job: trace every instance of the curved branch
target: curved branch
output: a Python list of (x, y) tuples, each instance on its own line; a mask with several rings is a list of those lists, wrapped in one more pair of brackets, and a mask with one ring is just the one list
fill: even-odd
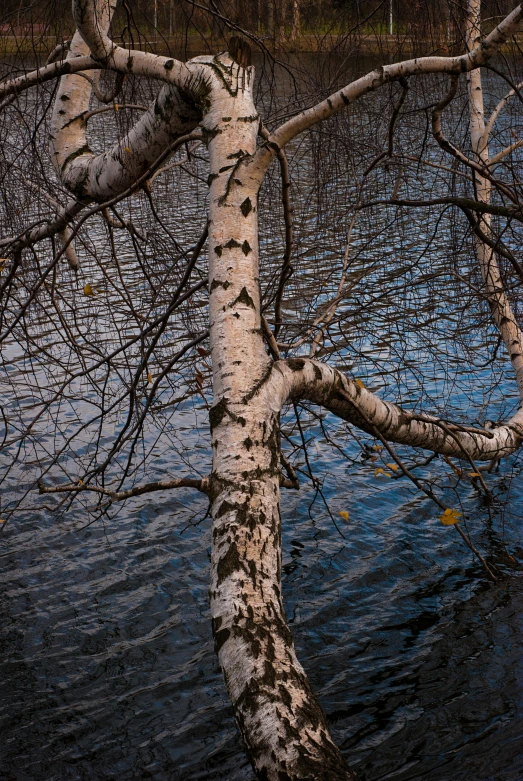
[[(413, 59), (380, 67), (344, 87), (313, 107), (303, 111), (280, 126), (271, 136), (270, 140), (279, 147), (283, 147), (299, 134), (342, 110), (362, 96), (390, 82), (411, 76), (433, 73), (444, 73), (457, 74), (470, 71), (482, 65), (499, 50), (500, 46), (515, 32), (523, 16), (523, 4), (519, 4), (477, 47), (462, 55), (454, 57), (444, 57), (432, 56)], [(270, 158), (263, 161), (266, 168), (274, 152), (267, 148), (258, 152), (258, 158)]]
[[(422, 448), (453, 457), (485, 461), (510, 455), (519, 447), (523, 440), (523, 406), (507, 423), (489, 430), (463, 426), (442, 421), (436, 417), (407, 411), (392, 403), (385, 401), (332, 367), (304, 357), (275, 362), (266, 381), (256, 392), (262, 394), (270, 407), (281, 409), (286, 402), (306, 399), (326, 408), (341, 418), (372, 434), (374, 427), (389, 441)], [(354, 405), (363, 412), (364, 416), (357, 413)], [(347, 395), (353, 403), (346, 401)]]

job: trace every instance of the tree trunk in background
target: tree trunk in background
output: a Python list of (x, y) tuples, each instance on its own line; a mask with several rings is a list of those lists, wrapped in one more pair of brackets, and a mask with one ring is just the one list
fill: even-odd
[[(520, 397), (523, 401), (523, 334), (518, 325), (505, 291), (496, 254), (492, 248), (478, 236), (474, 236), (475, 249), (493, 318), (501, 333), (515, 372)], [(488, 138), (485, 121), (481, 70), (477, 68), (467, 74), (469, 105), (471, 145), (477, 161), (487, 166), (489, 161)], [(466, 42), (469, 51), (479, 44), (481, 36), (481, 0), (468, 0), (465, 34)], [(489, 204), (491, 200), (492, 188), (489, 179), (474, 172), (477, 196), (478, 201)], [(483, 214), (481, 218), (481, 228), (486, 235), (491, 236), (491, 215)]]

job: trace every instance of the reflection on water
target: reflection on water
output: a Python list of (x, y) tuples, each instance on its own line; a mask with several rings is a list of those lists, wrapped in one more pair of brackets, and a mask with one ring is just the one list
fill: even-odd
[[(401, 479), (376, 477), (377, 456), (365, 457), (346, 427), (328, 417), (322, 422), (304, 419), (316, 476), (324, 480), (323, 492), (342, 529), (339, 535), (322, 503), (307, 485), (283, 496), (284, 598), (299, 655), (327, 714), (333, 736), (363, 781), (425, 779), (432, 781), (515, 781), (523, 776), (523, 713), (520, 629), (523, 600), (521, 582), (521, 464), (514, 457), (487, 479), (496, 499), (491, 517), (474, 485), (461, 484), (461, 506), (474, 539), (504, 569), (504, 580), (490, 587), (451, 529), (442, 528), (432, 505)], [(207, 597), (211, 531), (205, 500), (189, 491), (181, 494), (152, 494), (121, 507), (114, 517), (89, 525), (81, 508), (57, 517), (40, 505), (17, 516), (0, 541), (1, 779), (123, 779), (248, 781), (252, 778), (235, 726), (212, 644)], [(505, 414), (514, 402), (512, 381), (500, 358), (493, 366), (501, 382), (484, 398), (480, 381), (492, 370), (484, 367), (487, 346), (496, 342), (491, 330), (480, 336), (456, 314), (463, 293), (447, 269), (451, 225), (442, 218), (437, 238), (422, 216), (404, 215), (383, 232), (392, 215), (385, 212), (362, 218), (355, 231), (348, 279), (365, 280), (341, 308), (346, 317), (322, 352), (371, 386), (408, 404), (436, 405), (452, 391), (446, 410), (468, 421)], [(314, 149), (299, 147), (292, 152), (296, 180), (296, 270), (287, 301), (285, 339), (295, 339), (298, 320), (335, 291), (354, 184), (339, 166), (319, 185), (309, 161)], [(204, 469), (208, 458), (206, 412), (199, 403), (178, 409), (166, 436), (157, 442), (153, 426), (143, 434), (156, 477), (179, 470), (178, 443), (183, 439), (188, 461)], [(197, 234), (206, 188), (180, 176), (162, 213), (180, 241)], [(273, 213), (264, 210), (262, 236), (265, 282), (270, 259), (281, 257), (281, 235)], [(127, 309), (110, 305), (92, 320), (98, 338), (112, 339), (111, 324), (125, 322)], [(439, 492), (452, 505), (456, 500), (455, 485), (440, 458), (416, 473), (439, 478)], [(80, 388), (74, 414), (64, 411), (60, 431), (81, 424), (89, 399)], [(135, 267), (129, 290), (149, 315), (166, 300), (139, 299), (143, 287)], [(177, 280), (160, 264), (162, 248), (150, 235), (148, 248), (154, 248), (157, 274), (171, 291)], [(323, 226), (310, 201), (319, 186), (330, 207)], [(187, 324), (176, 320), (161, 347), (168, 355)], [(13, 481), (29, 481), (35, 466), (21, 460)], [(454, 251), (465, 275), (471, 254), (466, 247)], [(135, 256), (118, 246), (121, 268), (131, 267)], [(328, 445), (327, 434), (336, 435), (349, 461)], [(369, 116), (352, 115), (356, 136)], [(86, 311), (95, 304), (81, 298), (81, 281), (76, 301)], [(13, 380), (21, 365), (15, 362), (7, 371)], [(184, 211), (190, 185), (192, 212)], [(205, 316), (203, 297), (193, 303)], [(35, 403), (28, 384), (27, 409)], [(349, 520), (340, 521), (339, 511), (349, 511)], [(425, 295), (425, 308), (418, 307), (420, 291)], [(380, 102), (364, 109), (377, 114)], [(429, 287), (436, 274), (440, 287)]]

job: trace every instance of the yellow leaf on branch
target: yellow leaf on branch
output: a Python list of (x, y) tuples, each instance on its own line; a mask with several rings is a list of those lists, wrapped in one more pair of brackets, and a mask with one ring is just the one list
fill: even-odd
[(357, 385), (362, 388), (365, 388), (365, 386), (361, 379), (356, 379), (356, 385)]
[(125, 147), (125, 151), (130, 154), (132, 153), (131, 149), (129, 147)]
[(462, 514), (453, 509), (447, 508), (442, 514), (440, 519), (443, 524), (448, 526), (458, 524)]
[(340, 511), (339, 514), (345, 521), (348, 521), (349, 519), (349, 512), (347, 511)]
[(90, 283), (88, 283), (84, 286), (83, 291), (85, 296), (93, 296), (96, 294), (95, 293)]
[(149, 372), (148, 371), (147, 377), (147, 381), (150, 385), (153, 381), (153, 377), (151, 373)]
[(396, 472), (398, 469), (398, 465), (395, 463), (388, 463), (387, 466), (394, 472)]
[(378, 468), (374, 471), (374, 476), (377, 476), (382, 475), (386, 477), (391, 478), (391, 475), (387, 473), (382, 467)]

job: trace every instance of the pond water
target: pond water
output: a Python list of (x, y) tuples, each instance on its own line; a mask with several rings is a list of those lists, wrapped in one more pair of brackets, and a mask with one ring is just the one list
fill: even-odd
[[(458, 481), (442, 458), (418, 468), (417, 475), (435, 481), (439, 495), (452, 506), (459, 501), (475, 544), (500, 566), (503, 578), (491, 585), (454, 531), (440, 524), (440, 512), (425, 496), (391, 472), (373, 442), (328, 416), (321, 421), (303, 412), (303, 422), (315, 475), (322, 482), (323, 499), (305, 478), (299, 492), (283, 492), (284, 602), (299, 656), (324, 709), (335, 740), (362, 781), (425, 779), (432, 781), (516, 781), (523, 778), (523, 676), (521, 638), (523, 608), (522, 465), (518, 455), (506, 460), (486, 479), (496, 500), (490, 509), (471, 480)], [(206, 500), (192, 491), (141, 496), (91, 523), (84, 502), (56, 515), (32, 493), (0, 537), (0, 780), (120, 779), (250, 781), (253, 777), (238, 734), (213, 647), (208, 604), (208, 579), (211, 539)], [(450, 283), (447, 267), (450, 246), (463, 274), (473, 274), (470, 244), (455, 238), (455, 222), (442, 216), (437, 229), (425, 214), (373, 210), (357, 224), (352, 240), (350, 274), (364, 282), (343, 303), (344, 318), (321, 354), (384, 395), (471, 423), (507, 416), (517, 399), (503, 354), (485, 366), (497, 339), (491, 328), (476, 329), (484, 310), (458, 310), (468, 290)], [(355, 187), (341, 151), (321, 180), (310, 163), (316, 148), (312, 142), (292, 149), (297, 224), (296, 269), (286, 306), (287, 339), (294, 338), (293, 326), (335, 291)], [(16, 443), (3, 456), (16, 464), (2, 472), (4, 508), (35, 479), (45, 452), (76, 430), (76, 441), (58, 465), (71, 480), (91, 447), (81, 431), (99, 390), (77, 384), (58, 416), (58, 429), (48, 426), (34, 444), (14, 456)], [(201, 398), (184, 401), (160, 431), (152, 423), (142, 435), (148, 479), (208, 468), (206, 407)], [(109, 349), (115, 326), (134, 328), (114, 290), (105, 290), (97, 304), (81, 296), (84, 281), (108, 284), (90, 256), (88, 238), (78, 249), (83, 266), (80, 279), (63, 279), (62, 290)], [(160, 212), (179, 241), (194, 241), (205, 201), (205, 185), (176, 172), (160, 186)], [(21, 404), (8, 397), (8, 389), (30, 369), (41, 383), (51, 382), (45, 360), (36, 366), (13, 340), (4, 346), (3, 402), (8, 411)], [(116, 252), (133, 293), (152, 314), (166, 302), (146, 298), (132, 247), (120, 237)], [(262, 208), (262, 254), (269, 259), (281, 255), (281, 228), (267, 198)], [(377, 99), (351, 115), (350, 134), (379, 132), (372, 125), (386, 106)], [(162, 348), (167, 353), (181, 340), (186, 323), (180, 314)], [(406, 180), (406, 186), (428, 192), (439, 186), (436, 174)], [(402, 131), (404, 146), (423, 144), (424, 115), (418, 126)], [(300, 440), (289, 414), (282, 422), (288, 450)], [(25, 421), (38, 400), (38, 391), (27, 381)], [(104, 232), (95, 225), (88, 237), (111, 252)], [(119, 418), (99, 441), (104, 448), (121, 425)], [(311, 198), (330, 206), (324, 223)], [(150, 231), (157, 263), (162, 248)], [(126, 208), (136, 216), (141, 195)], [(193, 302), (205, 320), (204, 299)], [(382, 181), (394, 180), (396, 172), (381, 172)], [(504, 88), (491, 81), (493, 95)], [(334, 436), (343, 453), (330, 446)], [(398, 450), (411, 463), (408, 449)]]

